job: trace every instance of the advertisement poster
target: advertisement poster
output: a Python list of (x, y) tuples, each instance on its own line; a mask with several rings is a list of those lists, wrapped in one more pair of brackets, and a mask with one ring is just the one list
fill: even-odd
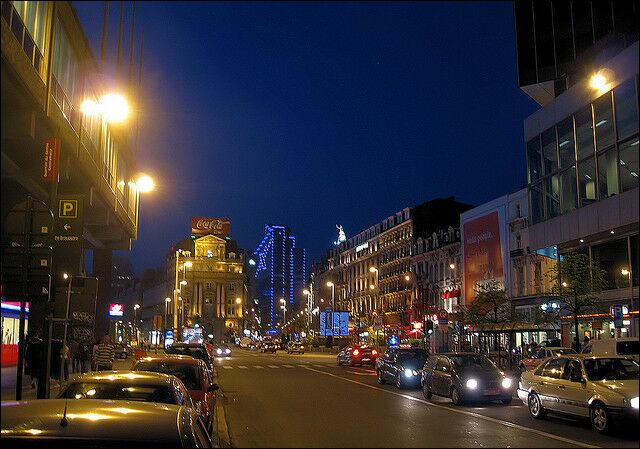
[(324, 337), (331, 336), (337, 337), (349, 335), (349, 312), (320, 312), (320, 335)]
[(214, 218), (192, 217), (192, 229), (191, 234), (198, 237), (208, 235), (215, 235), (221, 237), (226, 237), (230, 235), (230, 220), (227, 218)]
[(503, 258), (501, 244), (498, 212), (496, 211), (465, 223), (464, 224), (464, 265), (465, 301), (468, 305), (476, 296), (474, 289), (476, 285), (493, 279), (504, 282)]

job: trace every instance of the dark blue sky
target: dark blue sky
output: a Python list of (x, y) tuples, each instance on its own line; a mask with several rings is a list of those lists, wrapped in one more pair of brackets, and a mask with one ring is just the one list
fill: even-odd
[[(172, 243), (189, 234), (191, 216), (230, 217), (232, 235), (243, 248), (256, 249), (265, 222), (288, 224), (306, 249), (308, 262), (317, 259), (337, 238), (336, 224), (342, 224), (348, 237), (399, 210), (436, 197), (451, 196), (476, 205), (513, 191), (526, 183), (522, 123), (537, 107), (517, 86), (513, 6), (511, 2), (372, 2), (285, 2), (281, 3), (201, 2), (137, 2), (137, 25), (144, 28), (143, 103), (141, 110), (141, 147), (137, 158), (140, 168), (155, 177), (158, 189), (142, 198), (139, 237), (133, 244), (131, 258), (137, 271), (159, 265)], [(95, 54), (99, 56), (104, 2), (74, 2)], [(114, 63), (119, 2), (110, 2), (109, 60)], [(129, 45), (131, 3), (125, 5), (125, 47)]]

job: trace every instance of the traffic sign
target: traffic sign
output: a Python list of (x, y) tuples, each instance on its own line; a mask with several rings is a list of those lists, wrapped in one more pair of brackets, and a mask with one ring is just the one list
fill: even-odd
[(447, 325), (448, 323), (448, 311), (445, 309), (441, 309), (438, 313), (438, 324), (441, 325)]

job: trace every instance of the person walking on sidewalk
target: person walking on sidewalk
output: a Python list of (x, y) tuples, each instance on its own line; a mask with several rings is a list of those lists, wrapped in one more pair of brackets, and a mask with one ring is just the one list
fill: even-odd
[(71, 364), (71, 368), (70, 373), (76, 373), (80, 372), (80, 362), (79, 357), (80, 343), (74, 338), (70, 341), (69, 347)]
[(96, 371), (107, 370), (112, 370), (113, 366), (114, 354), (114, 348), (110, 341), (110, 337), (106, 335), (102, 338), (102, 342), (98, 345), (95, 356), (96, 360)]

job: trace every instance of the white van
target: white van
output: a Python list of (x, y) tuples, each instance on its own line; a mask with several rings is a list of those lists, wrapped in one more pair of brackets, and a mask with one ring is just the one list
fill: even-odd
[(640, 340), (636, 337), (623, 337), (619, 338), (610, 338), (599, 340), (592, 340), (586, 345), (582, 351), (583, 354), (606, 355), (614, 355), (627, 356), (631, 357), (637, 361), (639, 360), (640, 346)]

